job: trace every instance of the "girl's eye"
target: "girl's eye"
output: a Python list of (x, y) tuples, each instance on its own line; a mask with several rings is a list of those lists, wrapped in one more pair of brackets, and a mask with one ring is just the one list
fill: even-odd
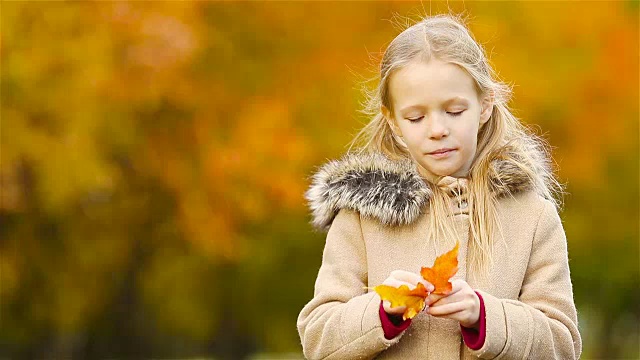
[[(466, 110), (461, 110), (463, 111), (455, 112), (446, 112), (451, 116), (452, 116), (456, 117), (462, 115), (462, 113)], [(421, 117), (413, 118), (407, 118), (405, 119), (411, 122), (417, 122), (421, 120), (425, 116), (419, 116)]]

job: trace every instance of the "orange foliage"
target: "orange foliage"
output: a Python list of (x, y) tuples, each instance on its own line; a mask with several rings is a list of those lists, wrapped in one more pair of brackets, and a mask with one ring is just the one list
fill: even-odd
[(432, 268), (423, 267), (421, 270), (421, 274), (425, 280), (434, 285), (434, 289), (433, 293), (438, 294), (445, 294), (451, 290), (452, 286), (449, 280), (458, 270), (458, 255), (459, 243), (457, 242), (453, 249), (448, 252), (437, 257)]
[[(424, 308), (424, 302), (428, 294), (427, 290), (422, 283), (418, 283), (416, 287), (410, 290), (408, 286), (404, 285), (397, 288), (385, 285), (379, 285), (373, 288), (379, 295), (381, 299), (390, 301), (392, 307), (407, 306), (403, 316), (404, 320), (412, 318)], [(457, 258), (458, 254), (459, 243), (457, 242), (453, 249), (448, 252), (437, 257), (432, 268), (423, 267), (421, 270), (422, 277), (435, 286), (433, 293), (438, 294), (445, 294), (451, 290), (452, 286), (449, 280), (458, 270), (458, 262)]]

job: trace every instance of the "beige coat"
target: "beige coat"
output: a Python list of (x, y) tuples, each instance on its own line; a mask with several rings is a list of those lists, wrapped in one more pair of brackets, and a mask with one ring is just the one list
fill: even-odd
[[(477, 280), (467, 272), (467, 248), (469, 237), (469, 215), (463, 200), (466, 186), (462, 186), (463, 198), (452, 197), (452, 207), (460, 240), (459, 271), (454, 277), (463, 279), (483, 296), (486, 314), (486, 341), (480, 350), (470, 350), (462, 341), (459, 323), (453, 320), (436, 318), (422, 312), (416, 316), (407, 330), (392, 340), (385, 340), (378, 312), (381, 298), (373, 291), (365, 289), (382, 283), (393, 270), (400, 269), (418, 273), (421, 267), (433, 264), (436, 256), (452, 248), (454, 244), (438, 244), (429, 241), (428, 220), (424, 210), (431, 192), (409, 164), (392, 162), (380, 156), (351, 155), (344, 159), (328, 163), (314, 176), (314, 183), (307, 194), (313, 211), (315, 225), (328, 230), (322, 263), (315, 285), (314, 297), (300, 312), (297, 325), (305, 356), (313, 359), (577, 359), (581, 351), (581, 339), (578, 328), (569, 270), (566, 239), (561, 220), (553, 204), (528, 188), (526, 179), (515, 167), (494, 160), (495, 173), (508, 180), (494, 189), (499, 198), (498, 207), (500, 228), (507, 242), (496, 241), (493, 266), (485, 280)], [(451, 183), (455, 178), (447, 177), (436, 185), (452, 187)]]

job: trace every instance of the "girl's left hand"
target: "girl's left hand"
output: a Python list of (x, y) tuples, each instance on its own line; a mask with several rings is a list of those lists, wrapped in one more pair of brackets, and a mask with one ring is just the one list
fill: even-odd
[(475, 291), (463, 280), (457, 279), (452, 281), (452, 291), (446, 295), (430, 294), (426, 299), (425, 304), (429, 306), (426, 312), (432, 316), (452, 319), (458, 321), (464, 327), (477, 329), (479, 324), (480, 310), (480, 301)]

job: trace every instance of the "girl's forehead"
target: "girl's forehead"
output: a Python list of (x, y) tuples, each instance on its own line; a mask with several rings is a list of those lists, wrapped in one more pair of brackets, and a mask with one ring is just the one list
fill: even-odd
[(389, 79), (389, 90), (395, 103), (400, 106), (426, 102), (438, 104), (454, 99), (462, 100), (466, 99), (471, 101), (477, 96), (473, 78), (463, 69), (457, 65), (433, 59), (428, 62), (420, 61), (413, 62), (398, 70)]

